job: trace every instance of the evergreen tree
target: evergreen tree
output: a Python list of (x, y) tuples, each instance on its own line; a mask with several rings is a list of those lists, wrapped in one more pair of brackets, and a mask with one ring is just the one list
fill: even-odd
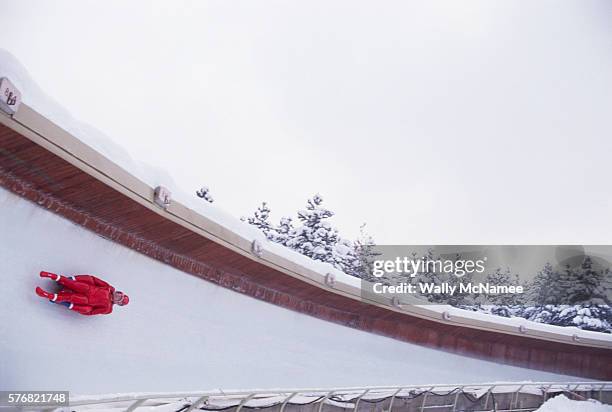
[(355, 245), (351, 240), (339, 237), (338, 242), (332, 246), (332, 259), (331, 263), (337, 268), (347, 274), (357, 277), (361, 274), (361, 262)]
[(298, 216), (301, 226), (294, 226), (292, 219), (284, 216), (276, 227), (269, 222), (270, 209), (265, 202), (259, 207), (252, 217), (241, 219), (262, 230), (269, 240), (279, 243), (315, 260), (329, 263), (346, 273), (355, 276), (359, 276), (360, 266), (360, 258), (357, 252), (356, 245), (350, 240), (341, 238), (337, 229), (327, 220), (335, 214), (323, 206), (323, 198), (318, 194), (308, 199), (306, 209), (298, 211)]
[(546, 263), (543, 269), (537, 273), (533, 280), (527, 287), (528, 295), (527, 293), (528, 302), (540, 306), (551, 304), (556, 304), (561, 301), (564, 294), (563, 287), (560, 281), (560, 274), (556, 271), (555, 271), (550, 263)]
[(360, 227), (360, 237), (355, 241), (354, 248), (357, 260), (357, 263), (355, 269), (355, 276), (368, 281), (378, 281), (378, 278), (374, 277), (372, 273), (373, 263), (375, 261), (376, 257), (381, 255), (381, 253), (376, 251), (374, 239), (365, 229), (367, 223), (363, 223)]
[(274, 235), (273, 227), (269, 221), (269, 216), (271, 211), (266, 202), (262, 202), (261, 206), (258, 207), (254, 214), (254, 216), (246, 218), (246, 221), (250, 224), (258, 228), (265, 234), (268, 239), (272, 239)]
[(334, 213), (322, 206), (323, 199), (318, 193), (310, 199), (308, 199), (306, 209), (298, 211), (298, 218), (302, 225), (294, 229), (294, 236), (287, 242), (287, 246), (313, 259), (331, 263), (333, 260), (333, 246), (338, 242), (339, 238), (337, 230), (326, 220), (333, 216)]
[[(455, 287), (456, 291), (453, 295), (446, 298), (444, 303), (447, 303), (453, 306), (462, 307), (471, 306), (475, 304), (475, 296), (467, 291), (461, 291), (460, 284), (468, 284), (473, 282), (473, 273), (467, 273), (467, 272), (461, 276), (454, 273), (449, 273), (445, 275), (447, 283), (451, 286)], [(455, 262), (463, 260), (462, 256), (460, 254), (456, 254), (454, 258)]]
[[(421, 294), (429, 301), (433, 303), (444, 304), (465, 308), (475, 304), (475, 296), (467, 292), (461, 291), (460, 285), (472, 282), (473, 278), (473, 273), (466, 273), (462, 276), (452, 273), (445, 273), (439, 263), (450, 260), (456, 262), (462, 260), (462, 256), (458, 253), (452, 258), (435, 255), (432, 249), (429, 249), (424, 256), (420, 257), (423, 263), (419, 272), (409, 282), (418, 286), (419, 283), (439, 285), (445, 283), (454, 288), (455, 292), (452, 296), (447, 294), (431, 293), (425, 292)], [(418, 254), (413, 253), (411, 259), (414, 261), (419, 260)]]
[(601, 294), (601, 300), (604, 304), (608, 306), (612, 306), (612, 272), (609, 267), (602, 270)]
[(317, 194), (308, 199), (306, 209), (298, 211), (298, 219), (301, 225), (292, 229), (286, 238), (285, 245), (313, 259), (331, 264), (345, 273), (356, 276), (359, 265), (359, 260), (352, 241), (341, 238), (337, 229), (327, 220), (335, 214), (323, 206), (323, 199), (321, 195)]
[[(518, 275), (512, 274), (509, 268), (504, 271), (499, 268), (493, 273), (491, 273), (486, 276), (485, 282), (495, 286), (519, 286), (520, 283)], [(522, 300), (519, 294), (495, 294), (486, 297), (487, 301), (496, 305), (511, 306), (520, 304)]]
[[(434, 267), (435, 265), (428, 263), (442, 260), (440, 256), (435, 256), (433, 250), (430, 248), (425, 254), (419, 258), (418, 254), (414, 252), (411, 255), (411, 260), (416, 261), (420, 259), (423, 263), (422, 270), (420, 271), (412, 278), (411, 283), (418, 285), (419, 283), (439, 285), (448, 280), (444, 274), (436, 272)], [(440, 294), (423, 292), (421, 295), (425, 297), (429, 301), (433, 303), (447, 303), (448, 298)]]
[(594, 296), (603, 294), (600, 288), (603, 275), (600, 271), (594, 270), (592, 261), (590, 257), (586, 256), (580, 268), (572, 271), (572, 277), (568, 286), (567, 292), (568, 304), (584, 303), (588, 303), (592, 300)]
[(295, 229), (293, 225), (293, 221), (291, 217), (282, 217), (278, 226), (276, 226), (272, 240), (285, 246), (287, 246), (287, 242), (294, 236)]

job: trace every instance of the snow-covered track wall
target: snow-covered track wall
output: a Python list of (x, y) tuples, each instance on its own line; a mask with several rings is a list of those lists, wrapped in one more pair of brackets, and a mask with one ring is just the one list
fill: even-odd
[(560, 327), (534, 325), (522, 330), (511, 324), (498, 321), (493, 317), (472, 317), (454, 309), (449, 320), (433, 307), (394, 307), (364, 300), (360, 295), (358, 283), (339, 276), (332, 286), (325, 282), (326, 273), (304, 263), (304, 259), (277, 252), (279, 245), (269, 245), (260, 238), (261, 253), (253, 253), (253, 238), (175, 201), (165, 210), (154, 203), (154, 189), (94, 150), (23, 103), (14, 116), (0, 114), (0, 185), (13, 192), (104, 237), (193, 275), (235, 291), (288, 309), (361, 330), (428, 347), (500, 363), (562, 374), (612, 380), (612, 340), (608, 335), (583, 331), (568, 333)]

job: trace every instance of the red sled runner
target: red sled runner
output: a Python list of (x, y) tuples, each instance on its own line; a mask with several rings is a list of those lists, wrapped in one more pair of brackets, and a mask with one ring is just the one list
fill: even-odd
[(52, 279), (64, 287), (59, 293), (50, 293), (39, 287), (35, 288), (38, 296), (49, 299), (52, 302), (66, 306), (69, 309), (77, 312), (83, 315), (92, 315), (109, 314), (112, 312), (114, 303), (120, 306), (128, 305), (129, 301), (129, 296), (120, 291), (116, 291), (114, 287), (110, 285), (106, 282), (94, 276), (88, 275), (79, 275), (67, 277), (43, 271), (42, 270), (39, 277)]

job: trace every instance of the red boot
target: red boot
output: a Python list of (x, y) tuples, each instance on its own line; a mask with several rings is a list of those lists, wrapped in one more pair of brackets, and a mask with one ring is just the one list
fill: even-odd
[(41, 271), (40, 273), (40, 277), (43, 278), (50, 278), (51, 280), (58, 281), (60, 277), (60, 275), (44, 271)]
[(36, 294), (41, 297), (44, 298), (51, 300), (54, 298), (54, 294), (47, 292), (41, 288), (40, 287), (36, 287)]

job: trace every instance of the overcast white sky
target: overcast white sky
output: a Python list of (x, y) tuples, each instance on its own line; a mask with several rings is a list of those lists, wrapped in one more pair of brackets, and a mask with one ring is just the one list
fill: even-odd
[(60, 1), (0, 0), (0, 46), (15, 54), (42, 88), (77, 118), (103, 131), (137, 158), (167, 170), (190, 193), (203, 184), (210, 186), (218, 206), (237, 216), (250, 214), (263, 199), (270, 203), (275, 219), (301, 208), (309, 195), (319, 191), (337, 214), (334, 221), (346, 236), (355, 236), (364, 220), (379, 243), (611, 243), (612, 233), (612, 1), (596, 1), (393, 1), (320, 0), (299, 1)]

